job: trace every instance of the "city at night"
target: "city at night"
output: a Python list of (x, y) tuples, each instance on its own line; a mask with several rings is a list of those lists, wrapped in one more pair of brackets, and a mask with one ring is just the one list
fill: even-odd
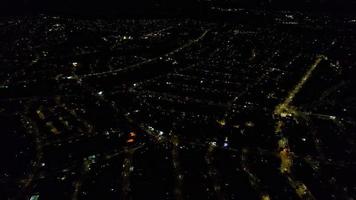
[(157, 0), (65, 0), (4, 0), (0, 6), (0, 200), (248, 200), (356, 200), (356, 0), (350, 0)]

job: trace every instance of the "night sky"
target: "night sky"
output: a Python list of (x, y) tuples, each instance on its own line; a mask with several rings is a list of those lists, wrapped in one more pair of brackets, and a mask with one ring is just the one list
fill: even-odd
[(348, 12), (351, 13), (356, 9), (356, 0), (295, 0), (291, 1), (279, 0), (211, 0), (213, 1), (199, 0), (190, 1), (188, 0), (172, 0), (168, 1), (162, 0), (93, 0), (88, 1), (84, 0), (77, 0), (73, 1), (69, 0), (55, 0), (51, 1), (43, 0), (6, 0), (2, 2), (0, 7), (2, 15), (13, 14), (39, 13), (44, 12), (52, 13), (75, 14), (82, 14), (91, 15), (96, 14), (117, 15), (124, 14), (135, 15), (139, 14), (143, 15), (148, 14), (172, 14), (176, 13), (183, 14), (191, 14), (196, 12), (201, 9), (203, 10), (211, 5), (232, 6), (241, 8), (266, 9), (298, 10), (299, 11), (330, 11), (338, 13)]

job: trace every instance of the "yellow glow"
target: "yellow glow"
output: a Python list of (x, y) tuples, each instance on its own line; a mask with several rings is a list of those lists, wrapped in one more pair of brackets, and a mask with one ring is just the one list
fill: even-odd
[(226, 125), (226, 121), (223, 119), (219, 120), (216, 120), (216, 121), (219, 125), (224, 126)]

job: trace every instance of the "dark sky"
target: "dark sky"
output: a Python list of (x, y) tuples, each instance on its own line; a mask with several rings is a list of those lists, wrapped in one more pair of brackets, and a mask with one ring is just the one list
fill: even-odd
[(303, 11), (304, 10), (332, 10), (342, 12), (346, 10), (356, 13), (356, 0), (208, 0), (129, 0), (0, 0), (0, 11), (3, 13), (9, 13), (42, 12), (82, 13), (106, 13), (110, 14), (115, 13), (132, 13), (134, 14), (139, 13), (143, 14), (148, 13), (169, 12), (173, 11), (174, 12), (193, 11), (197, 9), (204, 9), (204, 6), (213, 4), (216, 5), (240, 7), (259, 8), (261, 7), (269, 9), (295, 9)]

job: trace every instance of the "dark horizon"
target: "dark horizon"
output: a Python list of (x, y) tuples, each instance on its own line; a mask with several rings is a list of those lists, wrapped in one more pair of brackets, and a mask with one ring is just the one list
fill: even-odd
[(277, 10), (288, 10), (304, 12), (328, 12), (340, 14), (346, 13), (353, 14), (353, 12), (356, 8), (356, 0), (342, 0), (338, 1), (332, 0), (305, 0), (301, 1), (297, 0), (292, 1), (272, 0), (212, 0), (214, 1), (198, 0), (191, 1), (187, 0), (175, 0), (171, 1), (157, 0), (144, 0), (116, 1), (112, 0), (94, 1), (77, 0), (73, 1), (66, 0), (62, 1), (58, 0), (49, 1), (43, 0), (6, 0), (2, 3), (1, 10), (2, 15), (20, 15), (44, 13), (64, 14), (103, 15), (146, 15), (159, 14), (163, 15), (172, 14), (201, 14), (212, 6), (254, 9)]

